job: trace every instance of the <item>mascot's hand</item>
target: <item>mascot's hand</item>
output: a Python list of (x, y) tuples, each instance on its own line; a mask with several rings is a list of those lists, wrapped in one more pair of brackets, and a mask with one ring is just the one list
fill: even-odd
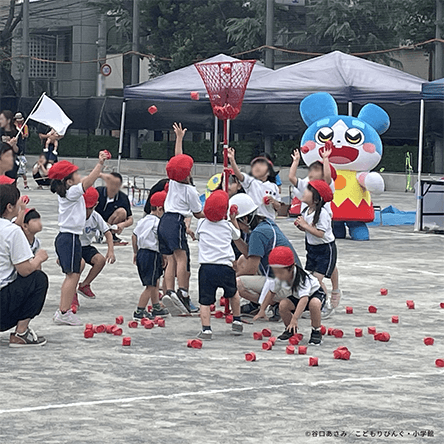
[(378, 194), (382, 194), (384, 191), (384, 181), (382, 177), (379, 173), (373, 172), (368, 173), (358, 173), (357, 177), (360, 185), (371, 193)]

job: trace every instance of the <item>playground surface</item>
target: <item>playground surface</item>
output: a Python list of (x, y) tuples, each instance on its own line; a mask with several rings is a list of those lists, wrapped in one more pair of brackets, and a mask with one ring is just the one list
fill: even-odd
[[(44, 230), (39, 236), (50, 257), (43, 267), (50, 279), (50, 287), (43, 313), (32, 322), (32, 328), (49, 339), (46, 347), (24, 350), (8, 348), (9, 332), (0, 333), (0, 443), (7, 443), (203, 443), (397, 443), (442, 443), (444, 439), (444, 421), (442, 413), (442, 384), (444, 369), (435, 367), (436, 358), (444, 359), (444, 309), (439, 308), (444, 299), (443, 236), (413, 232), (413, 226), (370, 227), (371, 241), (359, 243), (348, 240), (338, 240), (338, 263), (343, 299), (335, 314), (322, 324), (344, 331), (343, 339), (326, 335), (320, 347), (309, 346), (306, 355), (286, 355), (286, 343), (277, 344), (269, 351), (262, 351), (261, 342), (253, 340), (253, 332), (270, 327), (275, 337), (283, 331), (283, 323), (260, 322), (245, 326), (243, 337), (232, 337), (224, 319), (213, 319), (213, 341), (204, 343), (202, 350), (186, 348), (187, 340), (195, 337), (200, 327), (199, 317), (167, 318), (165, 328), (131, 329), (127, 326), (142, 288), (134, 265), (131, 246), (116, 247), (117, 264), (108, 265), (93, 285), (97, 300), (80, 299), (79, 315), (85, 323), (112, 324), (118, 315), (124, 315), (124, 336), (131, 336), (131, 347), (122, 347), (122, 337), (98, 333), (91, 339), (84, 339), (82, 327), (55, 326), (51, 318), (58, 305), (60, 287), (63, 277), (56, 264), (53, 242), (57, 232), (57, 198), (48, 191), (30, 190), (27, 194), (42, 216)], [(390, 204), (404, 211), (415, 210), (415, 196), (405, 193), (387, 193), (374, 199), (383, 208)], [(293, 243), (301, 259), (305, 260), (304, 239), (291, 220), (282, 218), (277, 222)], [(191, 297), (197, 304), (197, 242), (190, 242), (192, 260)], [(366, 330), (370, 326), (390, 334), (390, 342), (377, 342)], [(333, 349), (345, 345), (352, 353), (349, 361), (333, 359)], [(309, 320), (300, 320), (301, 345), (307, 345), (310, 329)], [(246, 352), (256, 352), (257, 362), (246, 362)], [(319, 367), (308, 366), (309, 357), (319, 357)], [(424, 345), (423, 338), (430, 336), (436, 340), (433, 346)], [(135, 221), (142, 217), (142, 208), (134, 207)], [(405, 300), (414, 300), (415, 309), (408, 310)], [(363, 328), (363, 337), (354, 337), (355, 328)], [(131, 229), (123, 233), (124, 240), (130, 241)], [(197, 181), (198, 190), (204, 192), (204, 181)], [(369, 305), (377, 306), (377, 313), (368, 313)], [(399, 316), (399, 324), (390, 323), (393, 315)], [(380, 294), (381, 287), (389, 289), (386, 297)], [(353, 314), (346, 314), (345, 306), (353, 307)], [(147, 182), (151, 185), (159, 179), (152, 178)]]

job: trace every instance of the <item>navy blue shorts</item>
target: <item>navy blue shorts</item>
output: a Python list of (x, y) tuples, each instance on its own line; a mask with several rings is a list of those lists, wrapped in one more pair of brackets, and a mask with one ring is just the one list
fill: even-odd
[(82, 256), (82, 249), (80, 240), (78, 235), (71, 233), (59, 233), (55, 240), (55, 248), (59, 261), (59, 265), (61, 266), (63, 273), (67, 274), (76, 273), (80, 273)]
[(100, 253), (94, 246), (90, 245), (88, 246), (82, 246), (82, 257), (87, 264), (92, 265), (92, 260), (95, 255), (100, 254)]
[(199, 303), (202, 305), (208, 306), (216, 302), (216, 292), (218, 288), (222, 288), (224, 291), (224, 298), (233, 298), (237, 292), (236, 273), (232, 267), (220, 264), (201, 264), (198, 275), (199, 285)]
[(310, 272), (316, 272), (326, 277), (326, 278), (330, 278), (336, 265), (337, 257), (337, 249), (334, 241), (326, 244), (315, 245), (311, 245), (306, 242), (306, 249), (307, 253), (305, 269)]
[(146, 249), (139, 249), (137, 253), (136, 263), (139, 275), (143, 286), (157, 286), (158, 280), (163, 275), (163, 270), (162, 255), (158, 252), (152, 250)]
[(172, 255), (177, 250), (189, 251), (186, 233), (186, 228), (184, 220), (184, 216), (178, 213), (165, 213), (161, 219), (158, 228), (158, 236), (160, 253), (164, 255)]
[[(308, 302), (304, 311), (309, 311), (309, 307), (310, 301), (314, 298), (318, 298), (321, 302), (321, 310), (324, 306), (326, 301), (326, 295), (323, 289), (319, 288), (315, 293), (308, 297)], [(295, 309), (291, 311), (293, 314), (300, 300), (300, 299), (297, 298), (293, 296), (290, 296), (286, 299), (288, 299), (295, 305)]]

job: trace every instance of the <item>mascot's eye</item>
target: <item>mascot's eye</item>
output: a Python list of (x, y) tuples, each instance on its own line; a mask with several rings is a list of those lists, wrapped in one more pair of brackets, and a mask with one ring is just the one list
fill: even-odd
[(320, 144), (324, 144), (329, 141), (333, 140), (333, 134), (334, 134), (332, 129), (328, 127), (324, 127), (320, 129), (319, 129), (315, 137), (316, 141)]
[(363, 141), (364, 137), (363, 133), (358, 129), (356, 128), (351, 128), (346, 131), (345, 135), (345, 139), (346, 139), (348, 143), (356, 145)]

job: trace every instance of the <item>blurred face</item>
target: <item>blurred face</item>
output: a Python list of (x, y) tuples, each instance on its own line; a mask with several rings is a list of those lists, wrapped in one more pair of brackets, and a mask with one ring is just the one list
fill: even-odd
[(237, 219), (239, 226), (240, 230), (246, 233), (250, 233), (251, 231), (250, 227), (249, 226), (246, 222), (247, 222), (247, 218), (245, 217), (241, 218), (239, 218)]
[(313, 193), (307, 187), (304, 191), (302, 198), (302, 202), (306, 203), (309, 206), (314, 204)]
[(41, 232), (43, 228), (41, 218), (37, 218), (39, 219), (32, 219), (26, 224), (24, 224), (25, 230), (27, 230), (29, 233), (34, 234)]
[(13, 152), (14, 151), (10, 150), (1, 155), (0, 160), (0, 173), (10, 171), (13, 167), (14, 160), (13, 157)]
[(280, 281), (284, 281), (291, 282), (293, 279), (293, 267), (285, 268), (271, 267), (276, 278), (280, 280)]
[(69, 187), (79, 184), (81, 181), (81, 176), (79, 172), (77, 171), (72, 174), (72, 179), (67, 180), (66, 183), (67, 183)]
[(3, 128), (4, 128), (8, 126), (10, 122), (5, 116), (2, 112), (0, 115), (0, 127)]
[(112, 176), (111, 175), (109, 179), (107, 182), (107, 188), (108, 196), (110, 197), (114, 197), (120, 190), (122, 184), (119, 178)]
[(308, 176), (309, 181), (320, 180), (324, 179), (323, 178), (323, 171), (321, 168), (317, 167), (313, 168), (312, 167), (309, 171)]
[(235, 177), (231, 176), (230, 179), (229, 183), (228, 192), (230, 198), (238, 193), (242, 187)]
[(257, 179), (261, 179), (263, 180), (267, 178), (269, 174), (269, 166), (267, 162), (259, 160), (254, 163), (251, 168), (251, 172), (253, 176)]
[(45, 155), (40, 155), (39, 157), (39, 161), (40, 163), (44, 163), (46, 160), (46, 159)]

